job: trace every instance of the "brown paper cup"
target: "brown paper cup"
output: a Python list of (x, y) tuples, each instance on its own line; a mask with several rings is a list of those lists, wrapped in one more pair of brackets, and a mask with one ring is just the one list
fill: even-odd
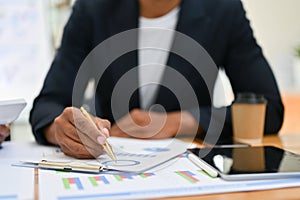
[[(261, 143), (263, 137), (265, 121), (266, 105), (266, 101), (258, 101), (254, 99), (248, 101), (247, 99), (238, 99), (232, 106), (232, 112), (233, 134), (233, 138), (235, 142), (242, 143), (254, 144)], [(257, 98), (254, 95), (253, 98)]]

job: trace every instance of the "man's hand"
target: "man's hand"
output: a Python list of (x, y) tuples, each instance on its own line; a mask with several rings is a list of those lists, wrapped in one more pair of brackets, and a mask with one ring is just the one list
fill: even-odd
[(97, 157), (103, 153), (102, 144), (105, 144), (106, 140), (109, 136), (110, 122), (106, 120), (101, 119), (97, 117), (92, 117), (98, 128), (97, 130), (93, 125), (81, 112), (78, 108), (69, 107), (64, 110), (62, 114), (56, 118), (52, 124), (45, 129), (45, 135), (47, 140), (51, 143), (60, 146), (61, 150), (67, 155), (78, 158), (93, 158)]
[(8, 125), (0, 125), (0, 145), (6, 138), (7, 137), (8, 137), (10, 133), (10, 126)]
[(134, 109), (128, 114), (119, 120), (112, 126), (111, 131), (111, 136), (126, 137), (140, 138), (147, 139), (151, 139), (168, 138), (176, 136), (178, 134), (196, 134), (198, 129), (198, 124), (194, 118), (187, 112), (175, 112), (163, 113), (139, 110), (140, 109)]

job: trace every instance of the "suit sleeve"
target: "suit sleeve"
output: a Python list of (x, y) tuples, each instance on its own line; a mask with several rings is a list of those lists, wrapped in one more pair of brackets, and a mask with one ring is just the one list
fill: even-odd
[(61, 46), (58, 50), (54, 60), (47, 75), (40, 93), (34, 101), (32, 109), (30, 113), (30, 122), (32, 126), (32, 130), (37, 142), (41, 144), (48, 144), (43, 133), (43, 129), (48, 125), (53, 122), (55, 118), (61, 114), (65, 107), (72, 105), (72, 97), (73, 85), (79, 68), (82, 62), (89, 52), (91, 48), (90, 46), (91, 34), (89, 17), (86, 13), (87, 9), (83, 1), (78, 0), (73, 8), (73, 11), (66, 26), (65, 27), (63, 36)]
[[(226, 5), (227, 11), (227, 17), (226, 22), (230, 21), (228, 32), (221, 36), (228, 39), (228, 41), (223, 62), (224, 67), (232, 85), (233, 90), (235, 94), (242, 92), (251, 92), (264, 95), (268, 101), (266, 115), (265, 134), (277, 133), (280, 129), (283, 121), (283, 114), (284, 110), (276, 81), (272, 71), (253, 35), (253, 32), (251, 28), (242, 4), (239, 0), (232, 0)], [(226, 118), (219, 142), (223, 141), (227, 142), (232, 136), (231, 108), (230, 106), (226, 108)], [(199, 121), (202, 128), (207, 131), (211, 120), (211, 115), (212, 111), (211, 108), (205, 107), (200, 107), (200, 116)], [(189, 112), (195, 117), (195, 109)], [(213, 119), (217, 121), (219, 119)]]
[(228, 49), (228, 54), (225, 65), (225, 69), (231, 82), (235, 94), (242, 92), (252, 92), (264, 95), (268, 101), (266, 115), (265, 134), (277, 133), (280, 129), (283, 121), (283, 114), (284, 110), (283, 106), (276, 81), (272, 71), (268, 63), (264, 57), (261, 49), (258, 45), (255, 39), (241, 2), (236, 0), (235, 11), (233, 17), (234, 21), (231, 26), (232, 32)]

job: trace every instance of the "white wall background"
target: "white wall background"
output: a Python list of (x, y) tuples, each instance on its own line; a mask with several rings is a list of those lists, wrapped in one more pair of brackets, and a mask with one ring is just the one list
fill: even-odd
[(294, 54), (295, 54), (294, 50), (296, 46), (300, 46), (300, 0), (242, 0), (253, 29), (258, 42), (262, 46), (265, 55), (270, 64), (271, 65), (276, 77), (280, 88), (282, 92), (300, 92), (300, 87), (295, 85), (295, 79), (300, 79), (300, 74), (293, 70)]
[(44, 79), (49, 67), (49, 64), (52, 59), (52, 48), (49, 27), (46, 22), (48, 22), (48, 5), (46, 1), (42, 0), (0, 0), (0, 92), (0, 100), (20, 98), (24, 98), (28, 104), (19, 119), (23, 121), (27, 120), (34, 97), (39, 93)]

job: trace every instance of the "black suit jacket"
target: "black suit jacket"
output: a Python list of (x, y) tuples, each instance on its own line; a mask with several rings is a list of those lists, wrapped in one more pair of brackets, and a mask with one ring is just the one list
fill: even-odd
[[(261, 49), (257, 44), (240, 0), (181, 0), (179, 18), (176, 30), (190, 37), (199, 43), (209, 54), (218, 67), (223, 66), (231, 82), (235, 94), (239, 92), (253, 92), (265, 95), (268, 101), (265, 129), (265, 133), (276, 133), (280, 129), (283, 119), (283, 107), (277, 85), (270, 67), (264, 57)], [(114, 35), (138, 27), (139, 7), (137, 0), (78, 0), (75, 5), (71, 16), (65, 28), (61, 46), (58, 50), (55, 58), (45, 80), (44, 85), (39, 95), (35, 100), (31, 111), (30, 120), (35, 137), (39, 143), (47, 144), (42, 130), (54, 120), (57, 116), (61, 114), (65, 107), (74, 105), (79, 107), (81, 99), (72, 102), (72, 94), (75, 79), (80, 66), (88, 54), (99, 44)], [(122, 111), (118, 116), (112, 116), (111, 105), (111, 97), (114, 87), (123, 74), (138, 65), (137, 60), (137, 51), (132, 51), (115, 60), (105, 72), (105, 76), (100, 79), (95, 98), (96, 115), (106, 118), (113, 122), (126, 113)], [(199, 104), (196, 108), (194, 106), (183, 108), (194, 114), (194, 109), (200, 110), (199, 124), (207, 131), (210, 122), (211, 112), (211, 103), (209, 94), (204, 81), (187, 61), (171, 52), (167, 64), (185, 76), (190, 82), (198, 98)], [(160, 87), (156, 102), (164, 106), (168, 112), (180, 109), (178, 101), (172, 92), (165, 87)], [(232, 134), (230, 106), (228, 107), (224, 126), (221, 138), (230, 138)], [(139, 107), (138, 91), (137, 89), (130, 99), (129, 110)], [(138, 85), (137, 75), (132, 77), (132, 83)], [(83, 91), (85, 84), (80, 88), (76, 88), (75, 91)], [(95, 75), (91, 71), (87, 76)]]

